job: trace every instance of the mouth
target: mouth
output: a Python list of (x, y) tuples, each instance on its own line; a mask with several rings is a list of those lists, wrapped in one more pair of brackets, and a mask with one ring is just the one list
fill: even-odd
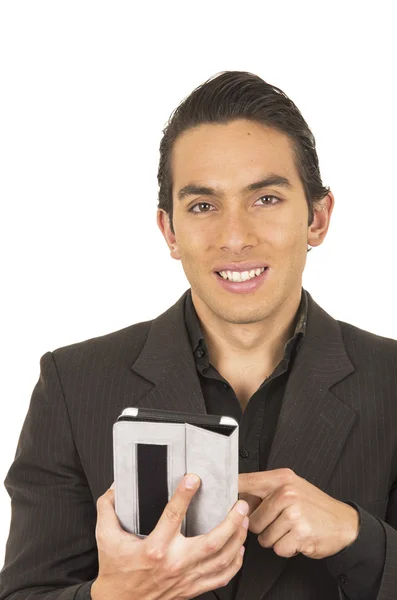
[(245, 293), (251, 293), (255, 291), (265, 282), (269, 275), (269, 266), (263, 266), (254, 269), (243, 271), (215, 271), (214, 274), (218, 283), (224, 290), (236, 294)]
[(238, 270), (229, 270), (215, 271), (215, 274), (223, 280), (228, 281), (235, 283), (241, 283), (252, 280), (260, 276), (270, 267), (265, 266), (245, 270), (244, 271)]

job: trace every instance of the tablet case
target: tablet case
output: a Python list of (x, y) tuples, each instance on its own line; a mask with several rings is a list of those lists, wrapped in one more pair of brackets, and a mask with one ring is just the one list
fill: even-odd
[(231, 417), (127, 407), (113, 424), (113, 440), (115, 491), (115, 510), (121, 525), (125, 530), (144, 538), (152, 531), (183, 476), (187, 473), (195, 473), (201, 478), (201, 484), (190, 504), (180, 532), (188, 537), (207, 533), (224, 519), (238, 498), (238, 423)]

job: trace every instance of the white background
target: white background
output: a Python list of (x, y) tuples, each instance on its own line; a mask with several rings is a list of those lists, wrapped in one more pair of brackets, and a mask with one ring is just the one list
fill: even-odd
[(2, 482), (13, 459), (17, 441), (39, 371), (39, 357), (48, 350), (113, 331), (138, 321), (154, 318), (176, 301), (188, 286), (180, 263), (172, 260), (156, 223), (158, 148), (162, 130), (172, 110), (193, 88), (222, 70), (250, 70), (285, 91), (298, 106), (315, 135), (324, 185), (330, 185), (337, 201), (329, 235), (323, 246), (310, 252), (303, 282), (316, 301), (335, 317), (384, 336), (397, 338), (395, 266), (396, 252), (396, 61), (397, 45), (392, 16), (393, 2), (274, 2), (258, 1), (164, 2), (3, 0), (0, 5), (0, 84), (1, 314), (0, 443), (0, 562), (2, 566), (10, 518), (10, 501)]

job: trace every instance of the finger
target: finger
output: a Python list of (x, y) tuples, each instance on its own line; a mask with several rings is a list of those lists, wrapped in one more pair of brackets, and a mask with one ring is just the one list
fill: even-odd
[(266, 497), (256, 509), (250, 514), (250, 531), (259, 534), (267, 528), (278, 519), (282, 517), (284, 511), (293, 505), (295, 501), (295, 497), (276, 490), (276, 491)]
[(273, 549), (276, 554), (283, 557), (290, 558), (300, 553), (299, 543), (295, 536), (293, 532), (289, 532), (274, 544)]
[(238, 489), (239, 493), (246, 493), (263, 498), (264, 498), (282, 485), (290, 482), (294, 474), (290, 469), (278, 469), (274, 470), (258, 472), (244, 473), (239, 474), (238, 481)]
[(245, 550), (244, 544), (246, 540), (248, 531), (248, 518), (246, 515), (242, 524), (224, 545), (220, 551), (204, 560), (200, 563), (203, 576), (207, 576), (222, 570), (232, 563), (237, 554), (241, 550), (242, 546)]
[(199, 487), (201, 480), (196, 474), (187, 474), (179, 483), (175, 492), (170, 500), (167, 504), (156, 526), (147, 538), (154, 546), (161, 547), (167, 546), (174, 537), (180, 533), (181, 526), (186, 514), (187, 510), (192, 499)]
[(223, 521), (206, 534), (202, 535), (199, 543), (194, 545), (192, 549), (191, 558), (191, 563), (202, 561), (219, 552), (225, 545), (228, 541), (241, 527), (245, 518), (248, 506), (244, 501), (238, 500)]
[(258, 541), (261, 546), (265, 548), (270, 548), (274, 546), (281, 538), (288, 534), (291, 530), (291, 524), (281, 517), (280, 517), (272, 523), (261, 532), (258, 537)]
[(103, 495), (99, 497), (96, 504), (97, 510), (97, 523), (96, 528), (98, 533), (109, 535), (109, 533), (114, 534), (116, 532), (120, 534), (127, 533), (121, 526), (115, 511), (115, 504), (114, 489), (110, 488)]
[(244, 493), (240, 493), (239, 495), (239, 499), (246, 501), (249, 507), (249, 509), (247, 515), (250, 516), (258, 507), (261, 503), (262, 499), (256, 496), (254, 496), (250, 494)]
[(226, 586), (229, 582), (236, 574), (240, 569), (243, 563), (243, 555), (238, 551), (236, 556), (230, 565), (219, 572), (203, 578), (201, 576), (196, 585), (190, 590), (193, 596), (188, 596), (195, 598), (206, 592)]

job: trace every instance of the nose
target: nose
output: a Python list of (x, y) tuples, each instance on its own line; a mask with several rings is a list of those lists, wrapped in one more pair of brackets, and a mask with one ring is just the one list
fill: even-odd
[(221, 230), (219, 234), (219, 245), (222, 250), (228, 251), (232, 254), (239, 254), (247, 248), (253, 248), (257, 243), (257, 239), (251, 219), (241, 211), (240, 211), (223, 215), (224, 217), (220, 223)]

